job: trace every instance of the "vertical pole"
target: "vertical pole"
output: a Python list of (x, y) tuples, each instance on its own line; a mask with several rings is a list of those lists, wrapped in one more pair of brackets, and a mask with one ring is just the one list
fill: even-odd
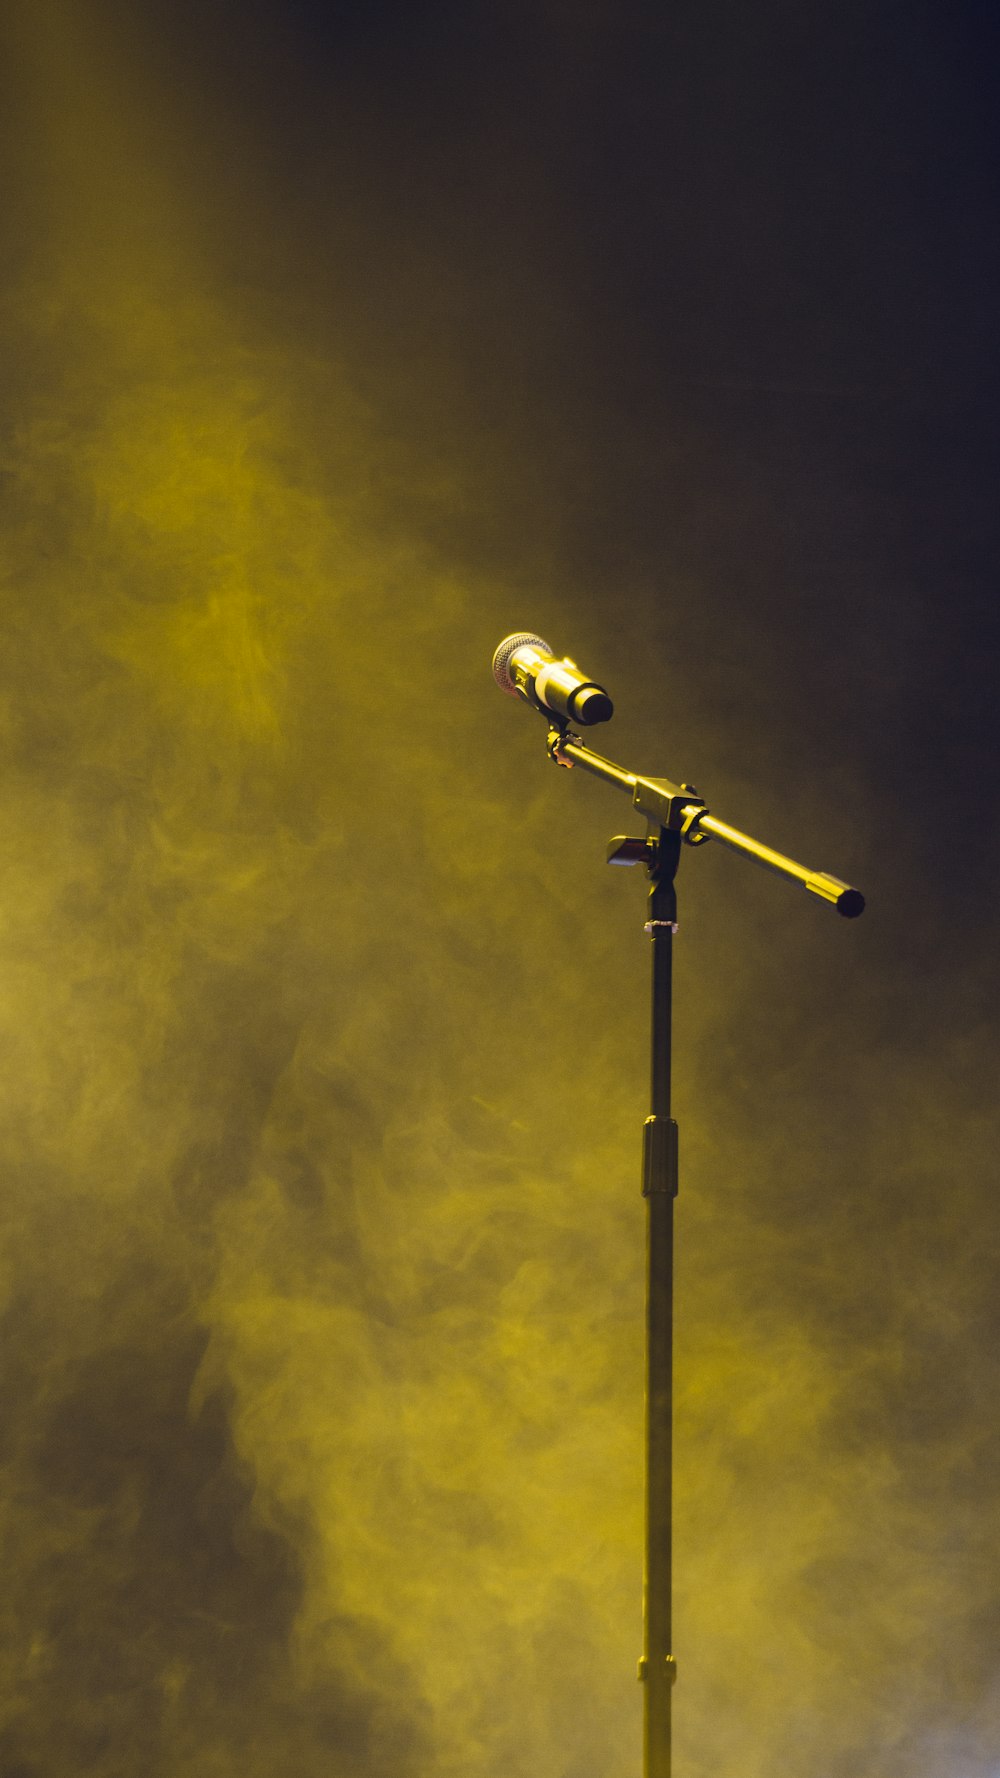
[(650, 868), (651, 884), (649, 925), (652, 944), (651, 1067), (651, 1113), (644, 1127), (643, 1193), (647, 1202), (646, 1478), (643, 1646), (640, 1674), (644, 1691), (644, 1778), (671, 1778), (671, 1703), (675, 1666), (672, 1650), (672, 1380), (673, 1204), (677, 1189), (677, 1127), (671, 1117), (671, 1029), (672, 945), (676, 924), (676, 901), (673, 878), (679, 856), (680, 836), (661, 829)]

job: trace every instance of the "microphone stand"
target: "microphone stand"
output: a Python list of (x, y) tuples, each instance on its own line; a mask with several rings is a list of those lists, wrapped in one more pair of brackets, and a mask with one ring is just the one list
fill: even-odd
[(676, 1665), (672, 1649), (672, 1465), (673, 1205), (678, 1189), (678, 1127), (671, 1114), (672, 943), (678, 925), (674, 880), (683, 844), (695, 846), (713, 838), (818, 895), (850, 919), (862, 913), (865, 903), (860, 891), (825, 873), (814, 872), (713, 817), (693, 787), (633, 774), (586, 748), (565, 719), (544, 711), (549, 720), (548, 752), (557, 765), (579, 767), (629, 793), (634, 809), (648, 820), (646, 838), (616, 836), (608, 845), (607, 862), (622, 865), (644, 864), (650, 881), (648, 931), (652, 946), (651, 1062), (651, 1109), (643, 1131), (642, 1192), (647, 1204), (646, 1361), (645, 1396), (645, 1538), (643, 1592), (643, 1653), (638, 1665), (644, 1698), (643, 1778), (671, 1778), (671, 1704)]

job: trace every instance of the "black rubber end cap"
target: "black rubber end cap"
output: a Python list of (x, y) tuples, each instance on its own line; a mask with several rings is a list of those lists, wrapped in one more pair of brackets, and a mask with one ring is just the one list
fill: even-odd
[(864, 911), (866, 903), (864, 895), (856, 889), (850, 888), (843, 892), (836, 903), (837, 911), (846, 918), (856, 918)]

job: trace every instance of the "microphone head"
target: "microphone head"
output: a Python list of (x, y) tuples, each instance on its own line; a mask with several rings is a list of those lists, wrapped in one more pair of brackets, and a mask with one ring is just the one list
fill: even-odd
[(554, 652), (548, 643), (535, 634), (526, 632), (517, 632), (505, 638), (496, 649), (492, 664), (493, 675), (501, 690), (510, 695), (518, 696), (517, 688), (510, 673), (510, 662), (515, 652), (522, 647), (530, 646), (549, 656), (553, 656)]

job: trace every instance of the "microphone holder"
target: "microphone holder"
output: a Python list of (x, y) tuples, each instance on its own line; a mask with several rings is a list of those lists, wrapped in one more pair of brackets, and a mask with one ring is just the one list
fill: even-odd
[(638, 1676), (643, 1685), (643, 1778), (671, 1778), (671, 1706), (676, 1667), (672, 1643), (673, 1208), (678, 1189), (678, 1127), (671, 1115), (672, 945), (677, 929), (676, 875), (682, 845), (699, 846), (712, 838), (799, 885), (837, 908), (844, 917), (858, 917), (866, 905), (861, 892), (827, 873), (813, 871), (714, 818), (693, 786), (631, 773), (587, 748), (563, 718), (550, 718), (548, 751), (555, 764), (580, 767), (630, 795), (634, 809), (647, 820), (646, 837), (616, 836), (608, 845), (608, 863), (645, 866), (650, 885), (647, 930), (652, 948), (651, 1053), (651, 1102), (643, 1133), (642, 1192), (647, 1204), (645, 1436), (645, 1534), (643, 1592), (643, 1647)]

